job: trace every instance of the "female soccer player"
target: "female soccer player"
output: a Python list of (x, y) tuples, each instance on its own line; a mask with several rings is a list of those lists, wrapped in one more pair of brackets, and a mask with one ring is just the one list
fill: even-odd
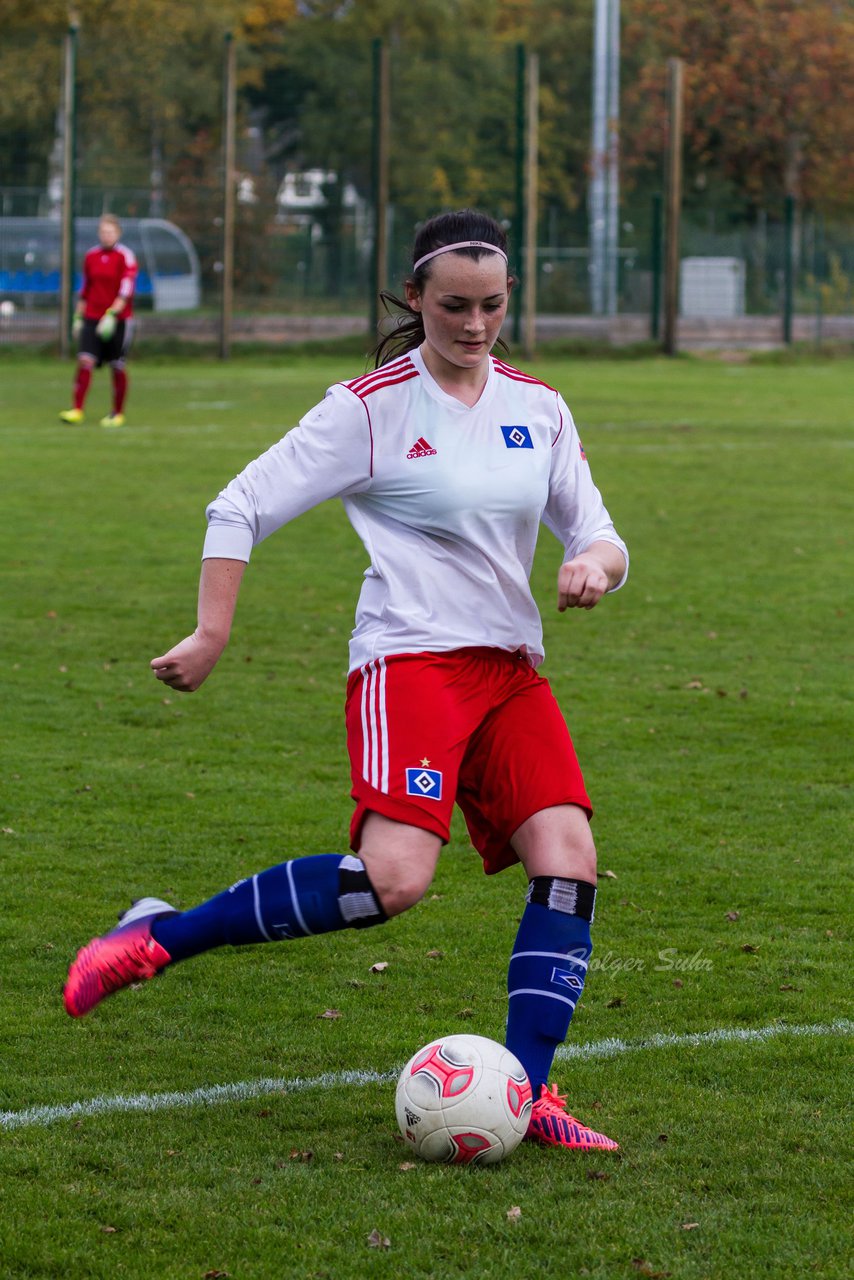
[(128, 386), (126, 363), (132, 332), (133, 298), (138, 269), (135, 254), (125, 245), (120, 243), (121, 225), (116, 217), (106, 214), (101, 217), (98, 228), (98, 244), (86, 253), (83, 265), (83, 281), (72, 327), (73, 333), (78, 342), (78, 357), (73, 390), (74, 406), (60, 413), (60, 420), (72, 426), (84, 421), (84, 406), (94, 369), (109, 363), (112, 373), (112, 411), (101, 420), (102, 427), (121, 427), (125, 421), (123, 412)]
[(592, 479), (570, 412), (556, 390), (491, 355), (505, 318), (510, 290), (505, 235), (495, 220), (466, 209), (434, 218), (418, 231), (406, 290), (404, 323), (379, 346), (376, 370), (332, 387), (296, 428), (245, 469), (209, 506), (196, 631), (150, 663), (156, 677), (176, 690), (196, 691), (213, 669), (227, 642), (243, 571), (255, 543), (326, 498), (340, 497), (369, 557), (351, 642), (346, 717), (353, 795), (350, 853), (299, 857), (257, 874), (183, 914), (160, 899), (142, 899), (122, 917), (118, 928), (83, 947), (71, 967), (64, 1000), (73, 1017), (85, 1014), (106, 995), (207, 949), (379, 925), (419, 901), (431, 882), (456, 799), (488, 875), (521, 861), (529, 883), (523, 915), (509, 965), (507, 1043), (527, 1070), (535, 1096), (529, 1136), (546, 1144), (612, 1150), (617, 1144), (574, 1119), (548, 1081), (555, 1049), (564, 1040), (588, 967), (597, 875), (589, 802), (569, 733), (547, 682), (535, 671), (543, 659), (542, 626), (528, 583), (540, 520), (557, 536), (565, 550), (558, 576), (558, 609), (591, 608), (626, 579), (627, 554)]

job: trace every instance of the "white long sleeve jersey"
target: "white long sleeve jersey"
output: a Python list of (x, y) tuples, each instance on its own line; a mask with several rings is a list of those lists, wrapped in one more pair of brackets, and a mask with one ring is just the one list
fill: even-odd
[(571, 415), (560, 394), (542, 382), (491, 356), (486, 385), (477, 403), (469, 408), (443, 391), (429, 373), (417, 349), (372, 372), (330, 388), (325, 397), (293, 429), (235, 478), (207, 508), (208, 527), (203, 556), (248, 561), (254, 545), (300, 514), (329, 498), (339, 497), (369, 556), (350, 645), (350, 670), (388, 654), (445, 651), (480, 645), (523, 652), (534, 667), (543, 660), (542, 623), (528, 583), (541, 521), (557, 536), (568, 560), (597, 540), (610, 541), (628, 555), (595, 486)]

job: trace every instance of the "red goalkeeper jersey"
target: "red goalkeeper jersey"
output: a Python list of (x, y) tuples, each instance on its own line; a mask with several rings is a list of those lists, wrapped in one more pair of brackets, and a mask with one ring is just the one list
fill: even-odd
[(120, 295), (125, 301), (125, 306), (121, 313), (121, 320), (129, 319), (133, 313), (133, 296), (138, 270), (137, 260), (133, 252), (125, 245), (118, 243), (110, 249), (97, 244), (86, 253), (83, 265), (83, 281), (79, 296), (85, 304), (84, 316), (88, 319), (98, 320)]

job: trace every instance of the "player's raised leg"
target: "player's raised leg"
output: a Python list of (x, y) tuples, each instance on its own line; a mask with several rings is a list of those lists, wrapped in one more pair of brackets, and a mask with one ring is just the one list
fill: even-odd
[(380, 924), (417, 902), (431, 882), (441, 842), (434, 834), (369, 814), (364, 823), (360, 854), (314, 855), (285, 862), (245, 879), (190, 911), (179, 912), (161, 899), (143, 898), (121, 917), (117, 928), (83, 946), (70, 968), (64, 995), (66, 1011), (75, 1018), (86, 1014), (105, 997), (137, 981), (151, 978), (173, 963), (226, 944), (236, 946), (317, 935), (348, 928), (362, 928)]

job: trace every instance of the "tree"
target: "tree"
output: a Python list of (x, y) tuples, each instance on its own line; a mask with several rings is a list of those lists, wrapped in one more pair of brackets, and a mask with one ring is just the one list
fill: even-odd
[(205, 4), (175, 4), (173, 0), (80, 0), (71, 8), (61, 0), (41, 0), (37, 14), (26, 0), (0, 0), (4, 37), (0, 49), (0, 130), (7, 138), (14, 131), (26, 145), (28, 173), (45, 175), (59, 101), (63, 37), (73, 16), (79, 27), (77, 77), (79, 179), (94, 185), (147, 185), (155, 157), (177, 162), (200, 132), (219, 129), (222, 95), (222, 49), (225, 32), (231, 31), (254, 51), (253, 60), (245, 69), (245, 80), (258, 80), (259, 47), (275, 42), (296, 11), (296, 0), (205, 0)]
[(832, 0), (716, 0), (626, 0), (626, 56), (635, 69), (625, 93), (626, 116), (635, 122), (627, 132), (624, 149), (629, 170), (636, 178), (660, 165), (664, 136), (664, 83), (666, 58), (680, 55), (686, 62), (686, 126), (688, 175), (701, 182), (706, 175), (725, 179), (753, 206), (779, 205), (784, 194), (831, 210), (849, 208), (853, 194), (850, 158), (854, 144), (854, 21), (849, 5)]

